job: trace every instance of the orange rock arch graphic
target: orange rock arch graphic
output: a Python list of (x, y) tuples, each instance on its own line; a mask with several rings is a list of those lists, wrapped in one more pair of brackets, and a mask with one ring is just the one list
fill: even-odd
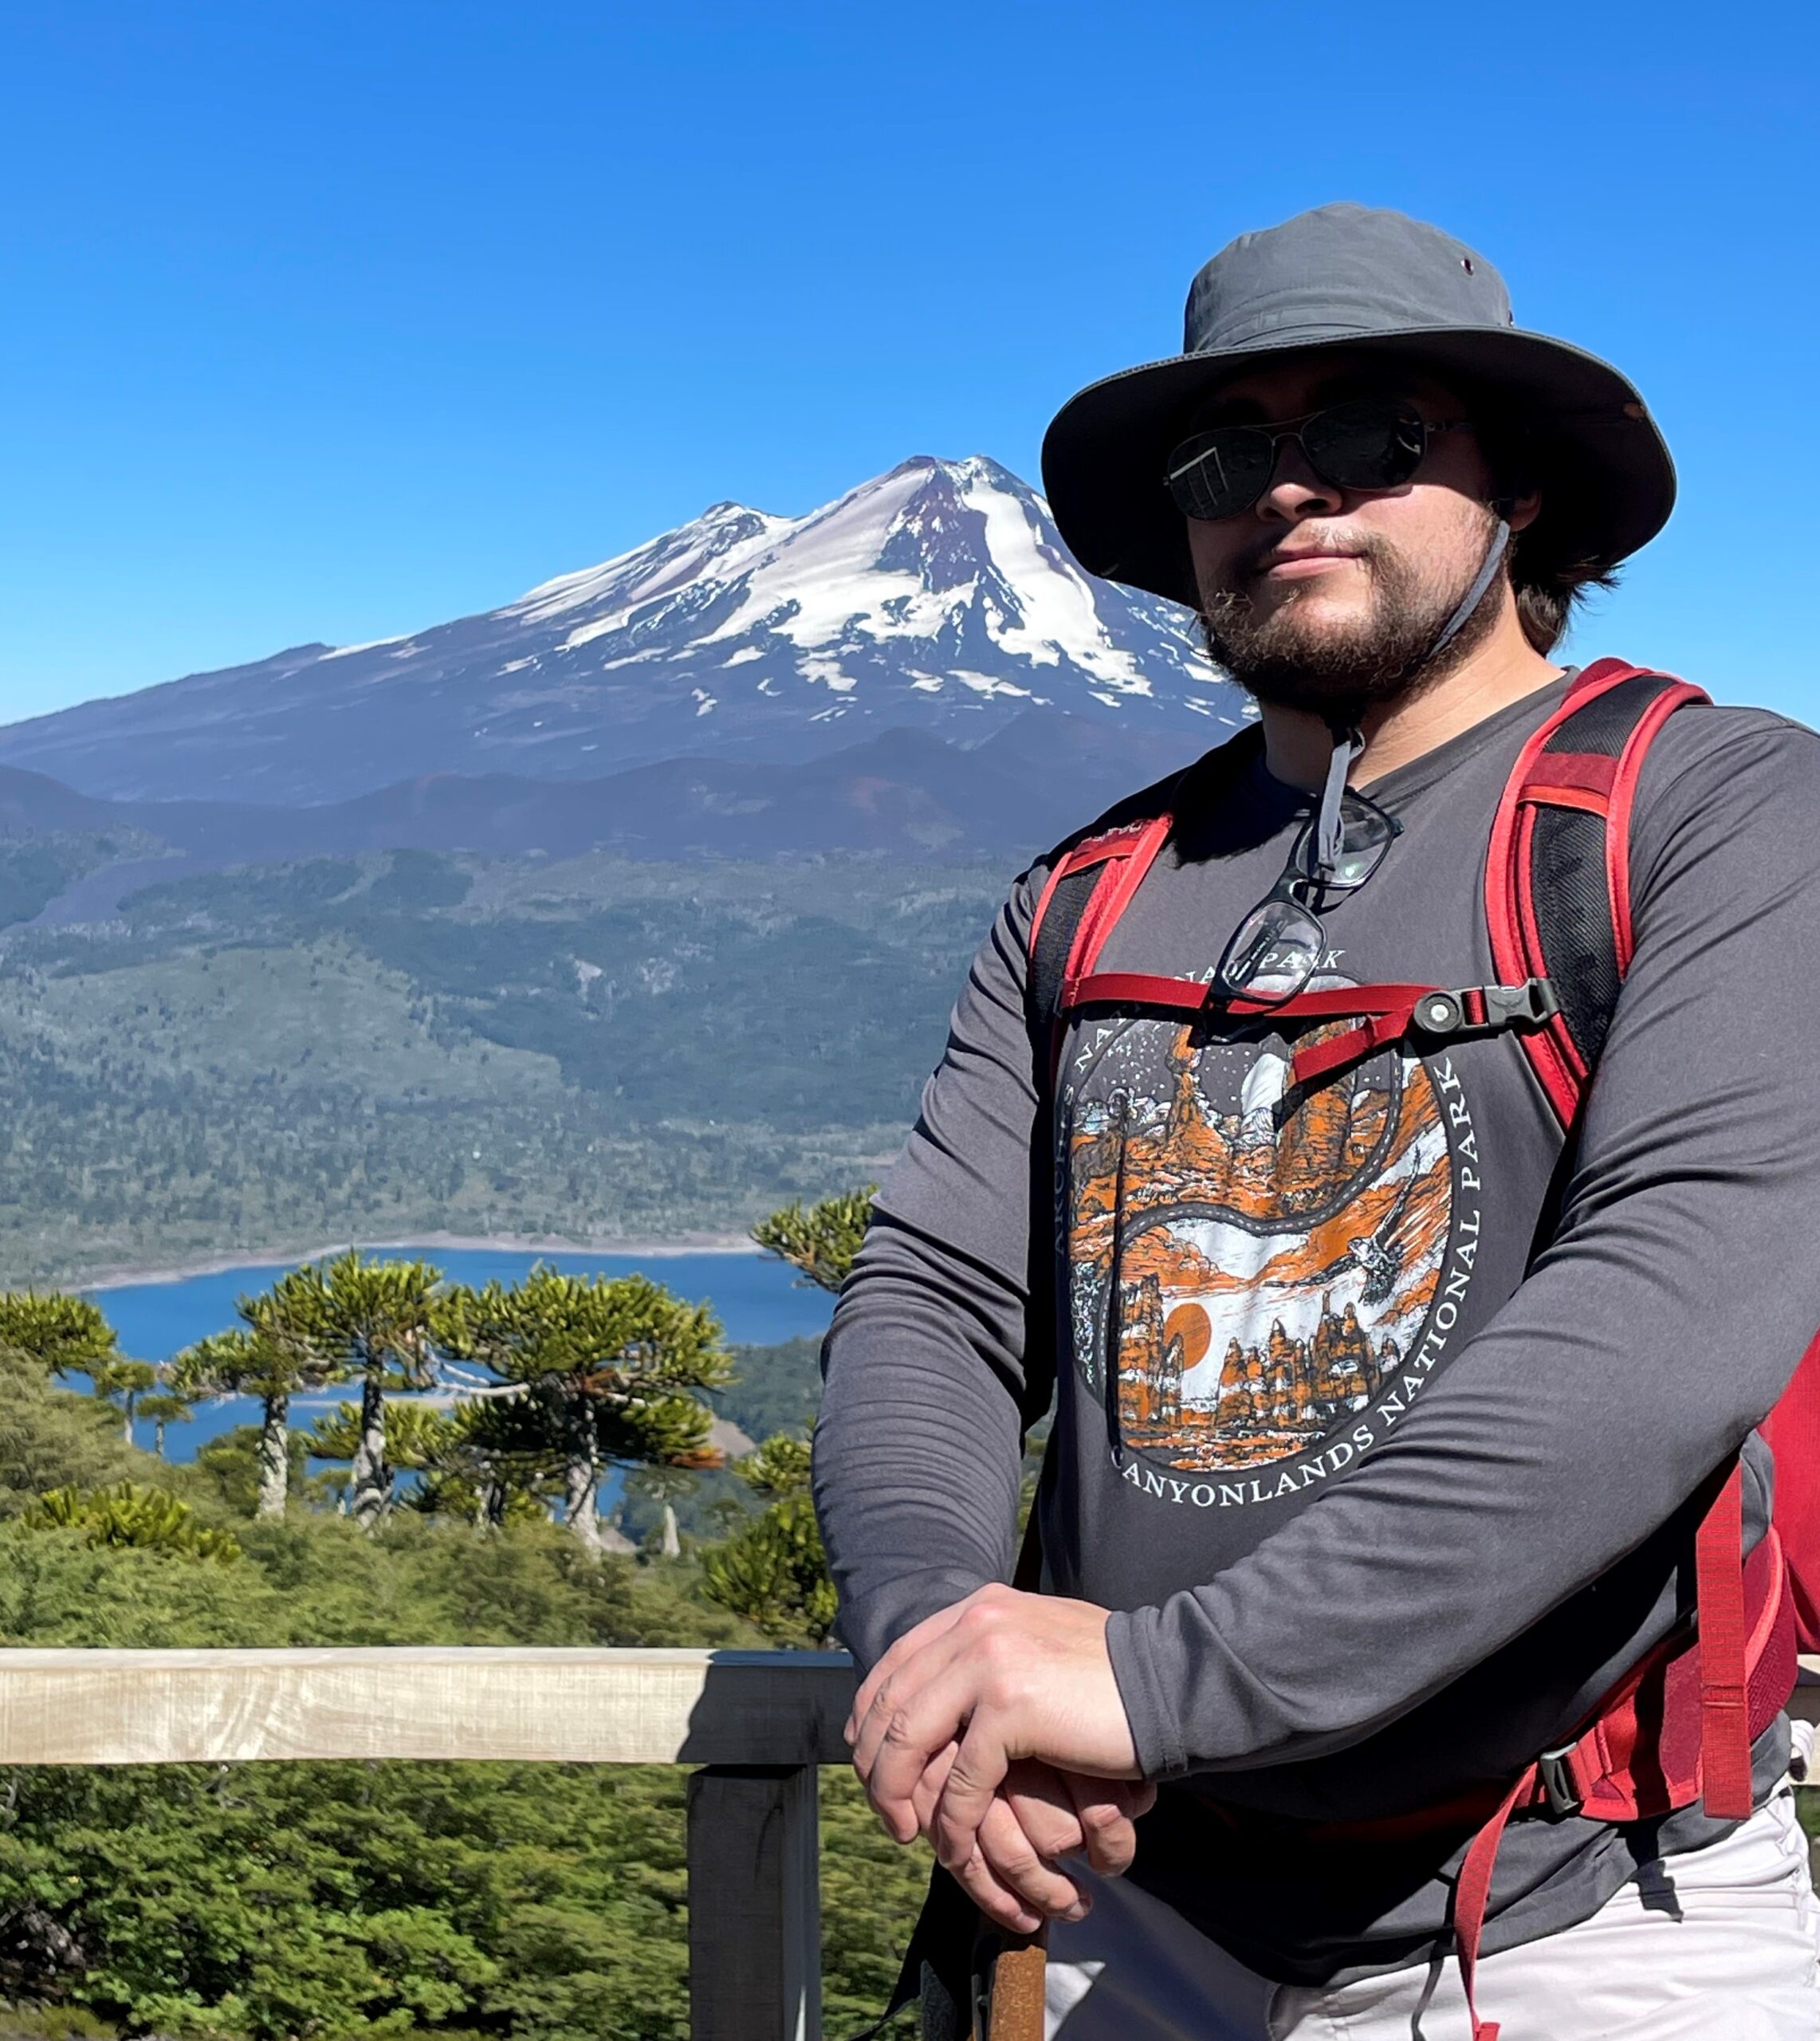
[(1390, 1051), (1303, 1093), (1264, 1091), (1264, 1104), (1221, 1113), (1198, 1090), (1193, 1031), (1171, 1028), (1160, 1096), (1142, 1097), (1121, 1088), (1107, 1101), (1076, 1106), (1068, 1136), (1067, 1201), (1075, 1352), (1097, 1403), (1107, 1408), (1101, 1372), (1108, 1339), (1115, 1343), (1116, 1391), (1109, 1410), (1126, 1449), (1177, 1469), (1237, 1471), (1262, 1466), (1307, 1449), (1370, 1406), (1386, 1371), (1409, 1350), (1434, 1299), (1451, 1220), (1452, 1168), (1444, 1114), (1421, 1061)]

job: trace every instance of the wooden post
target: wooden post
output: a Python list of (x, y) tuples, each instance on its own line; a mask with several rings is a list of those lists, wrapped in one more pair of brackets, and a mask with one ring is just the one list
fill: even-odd
[(709, 1766), (690, 1774), (686, 1798), (691, 2041), (821, 2041), (817, 1773), (813, 1766)]

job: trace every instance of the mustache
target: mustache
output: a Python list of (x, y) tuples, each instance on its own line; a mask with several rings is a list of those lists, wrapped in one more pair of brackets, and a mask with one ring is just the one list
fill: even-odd
[(1382, 566), (1391, 549), (1374, 533), (1325, 532), (1318, 525), (1306, 525), (1298, 529), (1299, 545), (1287, 548), (1281, 538), (1269, 539), (1229, 567), (1225, 585), (1209, 596), (1203, 604), (1205, 614), (1236, 616), (1248, 612), (1254, 606), (1249, 587), (1258, 577), (1283, 561), (1314, 553), (1359, 560), (1370, 565)]

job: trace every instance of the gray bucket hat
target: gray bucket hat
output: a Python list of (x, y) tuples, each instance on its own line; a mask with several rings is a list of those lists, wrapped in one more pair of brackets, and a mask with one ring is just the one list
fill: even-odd
[(1526, 555), (1555, 566), (1609, 567), (1637, 549), (1662, 529), (1674, 504), (1676, 479), (1667, 446), (1635, 387), (1612, 366), (1566, 342), (1516, 328), (1504, 281), (1477, 253), (1433, 227), (1397, 212), (1336, 203), (1232, 241), (1198, 272), (1187, 298), (1184, 353), (1103, 378), (1069, 399), (1049, 427), (1041, 455), (1045, 490), (1064, 541), (1089, 572), (1187, 604), (1197, 600), (1183, 520), (1165, 486), (1166, 456), (1185, 433), (1194, 406), (1221, 383), (1273, 356), (1336, 348), (1407, 362), (1460, 386), (1468, 400), (1486, 399), (1527, 430), (1543, 509), (1523, 542)]

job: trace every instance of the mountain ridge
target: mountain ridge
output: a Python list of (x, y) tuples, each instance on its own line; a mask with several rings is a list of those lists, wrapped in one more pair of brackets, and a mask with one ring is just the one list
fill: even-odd
[(211, 871), (386, 851), (414, 850), (497, 858), (562, 859), (598, 849), (646, 861), (759, 860), (871, 853), (913, 863), (1025, 859), (1086, 826), (1112, 803), (1186, 761), (1168, 733), (1101, 729), (1070, 717), (1025, 712), (969, 749), (928, 733), (893, 727), (798, 765), (710, 758), (662, 761), (594, 780), (549, 782), (504, 774), (419, 776), (334, 804), (291, 808), (209, 801), (107, 802), (77, 793), (40, 773), (0, 765), (0, 844), (47, 837), (112, 839), (120, 848), (73, 864), (68, 888), (26, 914), (49, 926), (109, 921), (134, 891)]
[(333, 804), (434, 773), (576, 782), (694, 757), (801, 767), (890, 728), (917, 729), (970, 750), (1031, 710), (1175, 739), (1197, 752), (1243, 720), (1243, 698), (1209, 667), (1189, 612), (1087, 576), (1068, 556), (1040, 496), (985, 456), (951, 462), (920, 454), (796, 519), (728, 501), (606, 561), (553, 577), (499, 608), (359, 646), (296, 645), (257, 662), (181, 678), (0, 728), (0, 763), (47, 773), (81, 794), (117, 801), (222, 800), (284, 809)]

